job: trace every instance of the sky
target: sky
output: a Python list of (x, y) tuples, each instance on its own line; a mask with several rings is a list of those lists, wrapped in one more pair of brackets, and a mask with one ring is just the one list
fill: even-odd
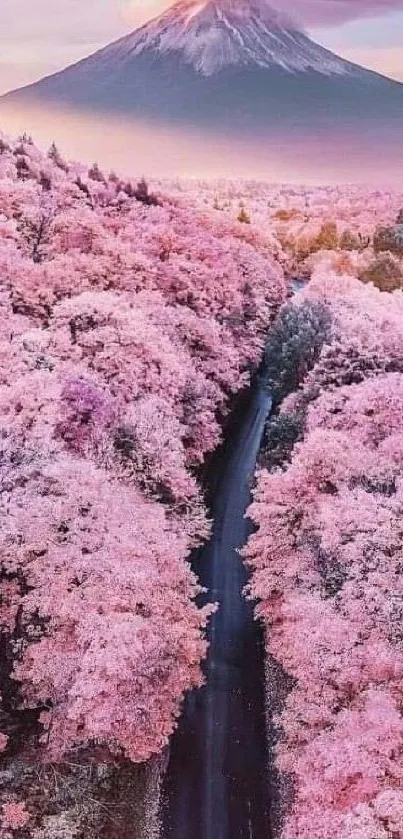
[[(66, 66), (126, 33), (172, 4), (167, 0), (0, 0), (0, 93), (30, 82)], [(294, 15), (316, 40), (347, 58), (403, 81), (403, 0), (273, 0), (271, 4)]]

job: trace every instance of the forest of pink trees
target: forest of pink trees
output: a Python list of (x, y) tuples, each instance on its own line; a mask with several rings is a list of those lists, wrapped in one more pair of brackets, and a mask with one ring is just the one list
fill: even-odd
[(403, 526), (403, 294), (385, 294), (354, 279), (318, 272), (296, 300), (296, 305), (313, 301), (325, 304), (331, 316), (331, 332), (313, 369), (306, 376), (299, 390), (283, 402), (282, 417), (304, 416), (302, 434), (284, 468), (260, 471), (250, 514), (258, 527), (245, 553), (253, 571), (252, 592), (259, 602), (257, 610), (267, 626), (268, 653), (279, 663), (293, 686), (275, 722), (281, 732), (276, 751), (277, 768), (292, 779), (293, 802), (284, 824), (283, 839), (400, 839), (403, 835)]
[[(252, 570), (251, 591), (267, 630), (267, 652), (280, 664), (290, 691), (274, 722), (279, 733), (275, 759), (291, 790), (281, 839), (403, 839), (403, 551), (403, 293), (403, 247), (389, 234), (403, 204), (402, 195), (354, 188), (314, 189), (247, 184), (151, 184), (123, 181), (114, 174), (66, 162), (55, 147), (43, 155), (27, 137), (14, 142), (0, 137), (0, 227), (1, 653), (0, 749), (5, 760), (21, 753), (21, 742), (42, 761), (60, 762), (81, 753), (141, 762), (162, 751), (174, 727), (185, 691), (201, 684), (200, 664), (206, 650), (205, 629), (211, 608), (195, 605), (200, 586), (188, 563), (190, 550), (208, 536), (210, 524), (201, 488), (200, 468), (219, 443), (232, 397), (247, 384), (260, 359), (268, 331), (288, 293), (287, 278), (302, 277), (310, 282), (294, 299), (294, 307), (318, 306), (329, 326), (311, 368), (299, 367), (300, 385), (280, 406), (279, 421), (298, 430), (283, 464), (261, 463), (251, 513), (257, 528), (244, 554)], [(0, 837), (26, 838), (40, 822), (12, 791), (0, 806)]]
[(190, 210), (185, 202), (151, 196), (145, 186), (122, 183), (116, 176), (65, 164), (55, 147), (46, 157), (27, 139), (0, 143), (0, 263), (1, 281), (0, 408), (2, 480), (1, 574), (2, 578), (1, 619), (8, 671), (4, 675), (1, 749), (13, 751), (13, 732), (18, 725), (18, 708), (33, 709), (38, 715), (41, 748), (46, 759), (59, 760), (75, 747), (98, 746), (141, 762), (165, 746), (185, 691), (201, 682), (200, 663), (205, 651), (203, 632), (209, 610), (196, 608), (197, 582), (187, 562), (190, 549), (208, 534), (209, 523), (194, 471), (220, 441), (220, 426), (231, 396), (245, 384), (260, 355), (266, 329), (285, 294), (284, 280), (261, 237), (241, 225)]

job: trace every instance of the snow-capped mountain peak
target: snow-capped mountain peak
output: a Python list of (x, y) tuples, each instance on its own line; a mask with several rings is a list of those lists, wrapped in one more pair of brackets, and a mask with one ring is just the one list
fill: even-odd
[(316, 44), (285, 15), (271, 7), (266, 0), (179, 0), (163, 14), (119, 42), (120, 51), (126, 48), (132, 56), (151, 50), (161, 54), (180, 53), (184, 61), (207, 77), (229, 66), (245, 66), (252, 65), (269, 68), (277, 65), (290, 73), (313, 70), (326, 75), (351, 73), (351, 65)]

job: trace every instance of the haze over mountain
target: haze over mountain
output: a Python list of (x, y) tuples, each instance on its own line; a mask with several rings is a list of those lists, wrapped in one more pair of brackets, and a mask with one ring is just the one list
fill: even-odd
[(362, 153), (381, 149), (399, 157), (403, 124), (403, 85), (353, 64), (318, 45), (289, 18), (272, 8), (266, 0), (180, 0), (163, 14), (139, 29), (64, 70), (0, 99), (9, 103), (51, 103), (109, 114), (113, 113), (160, 123), (212, 132), (223, 137), (248, 138), (265, 143), (331, 137), (333, 141), (355, 138), (357, 154), (362, 143)]

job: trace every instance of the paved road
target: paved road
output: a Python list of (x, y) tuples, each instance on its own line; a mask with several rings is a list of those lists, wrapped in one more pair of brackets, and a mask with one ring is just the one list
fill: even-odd
[(270, 839), (267, 763), (265, 742), (262, 639), (260, 629), (253, 620), (253, 608), (241, 595), (247, 575), (236, 549), (244, 545), (250, 530), (250, 523), (243, 517), (250, 499), (250, 488), (265, 421), (271, 406), (270, 399), (260, 386), (255, 386), (229, 453), (222, 461), (213, 505), (214, 527), (212, 539), (199, 555), (197, 569), (203, 584), (209, 588), (211, 599), (220, 603), (220, 608), (210, 624), (210, 649), (205, 668), (207, 685), (187, 698), (179, 729), (173, 740), (171, 756), (165, 784), (163, 839)]

